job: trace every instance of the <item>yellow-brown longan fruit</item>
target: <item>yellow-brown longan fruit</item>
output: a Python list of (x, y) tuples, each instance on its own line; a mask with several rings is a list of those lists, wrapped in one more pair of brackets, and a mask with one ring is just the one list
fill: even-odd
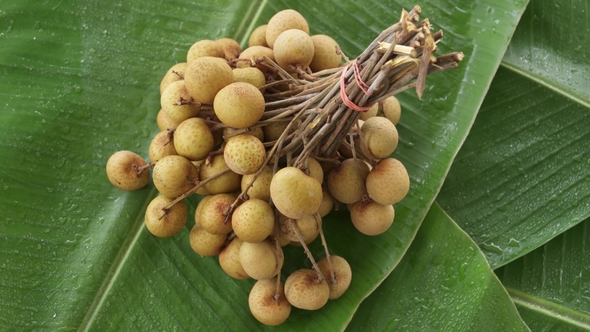
[(289, 317), (291, 310), (291, 305), (287, 300), (284, 294), (284, 284), (280, 281), (277, 295), (277, 278), (257, 280), (250, 292), (248, 301), (250, 310), (253, 316), (262, 323), (269, 326), (276, 326), (282, 324)]
[(212, 104), (217, 93), (223, 88), (233, 82), (233, 73), (231, 68), (225, 59), (205, 56), (207, 57), (200, 57), (189, 63), (185, 73), (184, 79), (186, 87), (190, 96), (200, 103), (205, 104)]
[(364, 193), (364, 184), (369, 171), (369, 167), (364, 161), (357, 159), (350, 158), (344, 160), (339, 167), (335, 169), (328, 175), (327, 180), (328, 189), (333, 198), (340, 202), (347, 204), (354, 203), (362, 199)]
[(373, 236), (381, 234), (388, 230), (394, 220), (395, 213), (393, 205), (381, 205), (371, 200), (369, 201), (360, 201), (354, 204), (350, 208), (350, 213), (353, 224), (360, 232), (366, 235)]
[(246, 134), (251, 135), (255, 137), (262, 142), (264, 142), (264, 134), (262, 128), (260, 127), (251, 128), (237, 129), (227, 127), (223, 129), (223, 137), (225, 141), (226, 141), (232, 137), (237, 136), (242, 134)]
[(401, 115), (401, 106), (398, 100), (395, 96), (390, 96), (379, 103), (380, 105), (380, 110), (379, 115), (384, 117), (388, 119), (395, 125), (397, 125), (400, 119)]
[(173, 134), (169, 131), (165, 130), (158, 133), (152, 140), (150, 144), (149, 150), (149, 157), (150, 161), (155, 162), (164, 157), (169, 155), (173, 155), (177, 154), (176, 150), (174, 146)]
[(321, 184), (315, 179), (305, 174), (299, 169), (295, 167), (285, 167), (277, 172), (271, 180), (270, 191), (271, 197), (276, 208), (284, 215), (290, 218), (297, 219), (315, 213), (321, 204), (322, 196), (322, 191)]
[(370, 198), (381, 205), (392, 205), (397, 203), (403, 199), (407, 194), (409, 190), (410, 184), (409, 176), (405, 167), (399, 160), (392, 158), (387, 158), (379, 161), (367, 176), (366, 181), (366, 187)]
[(198, 179), (198, 171), (196, 166), (190, 161), (184, 157), (177, 155), (170, 155), (164, 157), (157, 162), (152, 171), (152, 179), (157, 190), (163, 195), (173, 199), (178, 197), (193, 187), (193, 180)]
[(266, 32), (267, 24), (264, 24), (259, 26), (253, 30), (249, 38), (248, 45), (248, 47), (257, 46), (261, 46), (268, 47), (268, 45), (266, 41)]
[(297, 232), (300, 234), (304, 242), (308, 241), (315, 238), (318, 234), (319, 230), (319, 226), (313, 214), (297, 219), (292, 219), (281, 215), (279, 219), (279, 223), (280, 231), (284, 237), (292, 241), (296, 242), (300, 242)]
[(303, 310), (315, 310), (319, 309), (325, 305), (329, 299), (330, 289), (327, 281), (314, 270), (308, 269), (301, 269), (294, 272), (286, 279), (285, 286), (285, 295), (290, 304)]
[(283, 32), (279, 35), (275, 42), (273, 50), (276, 62), (284, 69), (289, 72), (295, 72), (297, 67), (304, 69), (308, 67), (312, 60), (314, 55), (314, 46), (313, 42), (308, 34), (298, 29), (291, 29)]
[(197, 58), (206, 56), (213, 57), (224, 58), (225, 54), (221, 43), (217, 43), (216, 41), (210, 40), (204, 39), (206, 40), (201, 40), (194, 43), (190, 48), (187, 54), (187, 62), (189, 64)]
[(320, 164), (316, 159), (312, 157), (308, 157), (308, 164), (309, 176), (315, 178), (318, 182), (323, 183), (324, 173), (322, 168)]
[(329, 190), (325, 189), (323, 189), (322, 203), (318, 209), (317, 213), (322, 217), (328, 215), (331, 211), (334, 205), (333, 199), (331, 195), (330, 194)]
[(232, 229), (231, 215), (226, 215), (225, 212), (228, 211), (230, 206), (236, 199), (233, 195), (227, 194), (215, 194), (205, 201), (201, 201), (199, 206), (203, 205), (200, 209), (198, 218), (200, 227), (212, 234), (220, 235), (230, 233)]
[(163, 77), (160, 84), (160, 94), (162, 94), (164, 90), (170, 83), (184, 79), (184, 72), (188, 66), (188, 62), (182, 62), (174, 65), (169, 69)]
[(267, 25), (266, 32), (266, 41), (270, 48), (274, 48), (275, 41), (281, 33), (287, 30), (292, 29), (297, 29), (303, 31), (307, 34), (309, 34), (309, 26), (305, 18), (298, 12), (292, 9), (287, 9), (278, 12), (270, 19)]
[(247, 242), (243, 242), (239, 254), (242, 265), (244, 269), (250, 277), (257, 280), (264, 279), (268, 279), (276, 276), (279, 267), (282, 267), (284, 259), (283, 253), (279, 246), (278, 254), (274, 241), (273, 242), (266, 240), (267, 241), (253, 243)]
[(262, 116), (265, 108), (265, 102), (263, 94), (257, 88), (251, 84), (240, 82), (236, 82), (228, 85), (221, 89), (214, 98), (214, 110), (216, 115), (224, 124), (233, 128), (247, 128), (257, 123)]
[(242, 266), (239, 259), (239, 252), (243, 241), (236, 237), (219, 253), (219, 263), (224, 272), (230, 276), (236, 279), (245, 279), (249, 278)]
[(237, 173), (243, 175), (256, 173), (262, 166), (266, 158), (266, 150), (262, 142), (257, 138), (248, 134), (242, 134), (230, 138), (226, 142), (224, 149), (224, 158), (228, 167)]
[(224, 58), (227, 60), (232, 60), (238, 58), (238, 57), (241, 52), (241, 48), (238, 42), (231, 38), (220, 38), (215, 41), (222, 49), (224, 53)]
[[(204, 186), (211, 194), (230, 193), (238, 191), (241, 185), (241, 175), (240, 175), (230, 170), (224, 174), (213, 180), (205, 184)], [(226, 164), (224, 156), (220, 154), (214, 156), (209, 164), (203, 164), (200, 168), (200, 180), (203, 181), (208, 179), (216, 174), (230, 168)]]
[(265, 142), (272, 142), (278, 140), (279, 138), (286, 129), (289, 124), (289, 121), (275, 121), (277, 122), (272, 122), (264, 126), (263, 129)]
[(249, 242), (261, 242), (271, 235), (275, 224), (274, 212), (268, 203), (259, 199), (249, 199), (237, 207), (232, 214), (232, 226), (235, 234), (244, 241)]
[(362, 135), (369, 151), (378, 159), (388, 158), (394, 151), (398, 144), (398, 132), (394, 124), (389, 119), (377, 116), (367, 119), (361, 128)]
[(165, 111), (161, 108), (157, 115), (157, 123), (158, 127), (161, 131), (165, 131), (174, 128), (180, 124), (183, 120), (181, 121), (172, 120), (171, 118), (167, 116)]
[[(343, 257), (335, 255), (330, 255), (330, 263), (326, 256), (318, 262), (318, 266), (322, 272), (322, 273), (328, 282), (330, 289), (330, 294), (329, 299), (332, 300), (336, 299), (342, 296), (349, 287), (352, 279), (352, 273), (351, 268), (347, 261)], [(332, 280), (332, 276), (330, 268), (330, 264), (334, 272), (334, 280)]]
[(150, 233), (155, 236), (164, 238), (172, 236), (180, 232), (185, 227), (188, 211), (186, 203), (182, 200), (174, 204), (166, 213), (162, 210), (174, 200), (161, 195), (154, 198), (149, 204), (146, 210), (144, 219), (146, 227)]
[(337, 43), (334, 39), (326, 35), (321, 34), (310, 36), (314, 46), (314, 53), (313, 58), (309, 66), (312, 72), (317, 72), (325, 69), (329, 69), (339, 67), (342, 61), (342, 55), (336, 52), (339, 48)]
[(171, 83), (166, 87), (162, 94), (160, 99), (162, 108), (168, 117), (174, 121), (181, 122), (189, 118), (197, 116), (200, 110), (200, 107), (190, 95), (188, 91), (184, 80), (180, 80)]
[[(251, 199), (256, 198), (260, 199), (264, 201), (269, 201), (270, 197), (270, 184), (273, 176), (273, 172), (272, 167), (267, 165), (262, 172), (254, 181), (252, 185), (248, 190), (247, 194)], [(241, 185), (241, 189), (243, 192), (246, 188), (254, 178), (254, 174), (251, 174), (242, 176)]]
[(380, 103), (376, 103), (372, 105), (372, 106), (369, 110), (361, 112), (359, 118), (361, 120), (365, 121), (368, 119), (377, 115), (379, 109)]
[(149, 171), (146, 169), (140, 172), (139, 173), (139, 168), (144, 167), (148, 163), (140, 156), (132, 151), (122, 150), (113, 154), (108, 160), (106, 166), (106, 170), (107, 176), (112, 185), (122, 190), (129, 191), (137, 190), (145, 186), (149, 181)]
[(234, 78), (234, 82), (243, 82), (253, 84), (257, 89), (266, 84), (266, 79), (262, 71), (255, 67), (245, 67), (243, 68), (234, 68), (233, 70)]
[(176, 129), (174, 133), (174, 145), (178, 154), (194, 161), (206, 158), (215, 146), (215, 140), (211, 130), (203, 119), (198, 117), (185, 119)]
[[(272, 49), (268, 47), (262, 46), (253, 46), (245, 49), (240, 55), (238, 59), (243, 59), (236, 62), (236, 68), (240, 68), (249, 67), (255, 66), (255, 60), (256, 61), (264, 56), (265, 56), (274, 61), (275, 61), (274, 53)], [(257, 68), (264, 73), (269, 72), (268, 68), (260, 65), (256, 65)]]
[(212, 234), (197, 226), (196, 224), (191, 230), (189, 239), (191, 247), (196, 253), (202, 256), (214, 256), (219, 254), (223, 248), (227, 239), (227, 234), (219, 235)]

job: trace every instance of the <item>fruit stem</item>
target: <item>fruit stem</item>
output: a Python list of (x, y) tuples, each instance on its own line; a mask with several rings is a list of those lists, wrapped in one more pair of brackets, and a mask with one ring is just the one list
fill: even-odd
[(322, 223), (318, 221), (320, 217), (317, 211), (314, 215), (314, 219), (315, 219), (318, 226), (320, 236), (322, 244), (325, 250), (326, 255), (326, 259), (327, 259), (330, 272), (330, 281), (332, 285), (335, 285), (337, 282), (332, 264), (331, 263), (331, 256), (330, 256), (327, 244), (322, 227)]
[(143, 172), (143, 171), (152, 167), (157, 163), (155, 162), (150, 162), (145, 165), (141, 166), (136, 164), (131, 165), (136, 172), (137, 177), (139, 178)]
[(306, 254), (310, 260), (314, 269), (318, 274), (318, 283), (321, 283), (325, 278), (319, 267), (316, 262), (306, 244), (296, 224), (295, 219), (289, 218), (290, 223), (291, 221), (292, 227), (299, 241), (302, 245)]

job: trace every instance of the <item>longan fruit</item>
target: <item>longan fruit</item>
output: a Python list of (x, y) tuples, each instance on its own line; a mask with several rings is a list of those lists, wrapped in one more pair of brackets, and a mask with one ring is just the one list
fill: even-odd
[(380, 104), (381, 103), (374, 103), (369, 110), (361, 112), (360, 113), (359, 119), (365, 121), (368, 119), (377, 115), (379, 110)]
[(221, 89), (215, 97), (213, 105), (214, 109), (216, 115), (222, 123), (233, 128), (247, 128), (257, 123), (263, 115), (265, 107), (265, 102), (264, 97), (258, 88), (251, 84), (242, 82), (236, 82), (228, 85)]
[(185, 226), (188, 213), (188, 208), (185, 202), (182, 200), (174, 204), (165, 214), (163, 208), (170, 204), (174, 200), (172, 199), (161, 195), (155, 197), (149, 204), (146, 210), (144, 219), (146, 227), (151, 234), (158, 237), (164, 238), (172, 236), (180, 232)]
[(162, 94), (160, 99), (162, 108), (168, 117), (174, 121), (179, 123), (189, 118), (197, 116), (200, 110), (200, 107), (191, 96), (188, 91), (184, 80), (179, 80), (171, 83), (166, 87)]
[(345, 204), (354, 203), (362, 199), (362, 198), (365, 193), (363, 187), (367, 176), (370, 170), (368, 165), (363, 160), (357, 159), (350, 158), (343, 160), (339, 167), (331, 171), (327, 178), (327, 183), (330, 193), (334, 199)]
[(315, 270), (307, 269), (302, 269), (292, 272), (285, 282), (285, 296), (291, 305), (304, 310), (316, 310), (322, 308), (327, 302), (329, 300), (330, 290), (327, 280), (321, 278)]
[(295, 219), (288, 218), (282, 215), (279, 218), (279, 229), (283, 236), (291, 241), (300, 242), (300, 240), (294, 227), (296, 227), (302, 238), (304, 242), (305, 242), (311, 239), (315, 239), (319, 232), (319, 226), (314, 216), (315, 215), (308, 215), (301, 218)]
[(159, 109), (161, 110), (157, 113), (157, 117), (156, 119), (158, 127), (161, 131), (165, 131), (174, 128), (180, 124), (183, 120), (179, 121), (174, 120), (169, 117), (163, 109)]
[[(229, 171), (215, 179), (205, 184), (204, 188), (213, 194), (226, 193), (231, 193), (239, 190), (241, 185), (241, 177), (242, 176), (230, 170)], [(222, 154), (214, 156), (209, 164), (203, 164), (200, 168), (200, 179), (203, 181), (224, 170), (229, 169)]]
[(175, 199), (193, 187), (193, 180), (198, 179), (198, 171), (196, 166), (184, 157), (177, 155), (170, 155), (164, 157), (157, 162), (152, 171), (152, 179), (157, 190), (164, 196)]
[(166, 73), (163, 77), (160, 83), (160, 94), (162, 94), (165, 89), (170, 83), (184, 79), (184, 72), (188, 66), (188, 62), (181, 62), (172, 66)]
[(350, 213), (353, 224), (357, 230), (366, 235), (373, 236), (381, 234), (388, 230), (394, 220), (395, 214), (393, 205), (381, 205), (371, 200), (367, 201), (361, 200), (350, 207)]
[(259, 280), (255, 283), (249, 294), (248, 302), (251, 313), (259, 322), (269, 326), (276, 326), (282, 324), (289, 317), (291, 310), (291, 305), (287, 300), (284, 293), (284, 285), (281, 281), (277, 290), (277, 279), (275, 278)]
[(321, 204), (322, 192), (321, 184), (315, 179), (305, 174), (299, 169), (295, 167), (284, 167), (275, 174), (271, 181), (270, 188), (270, 192), (272, 200), (278, 210), (287, 217), (297, 219), (315, 213)]
[(237, 132), (241, 132), (242, 134), (246, 134), (251, 135), (255, 137), (262, 142), (264, 142), (264, 135), (263, 131), (261, 127), (248, 128), (247, 127), (245, 133), (243, 129), (236, 129), (228, 127), (227, 127), (223, 129), (223, 135), (225, 142), (229, 139), (234, 136), (241, 135), (241, 134)]
[(312, 157), (308, 157), (308, 166), (309, 176), (315, 178), (318, 182), (323, 183), (324, 173), (322, 168), (320, 164), (316, 159)]
[(226, 242), (227, 238), (227, 234), (217, 235), (209, 233), (197, 225), (195, 225), (191, 230), (189, 237), (190, 243), (191, 248), (198, 254), (202, 256), (214, 256), (219, 254), (223, 248)]
[(256, 67), (246, 67), (242, 68), (234, 68), (233, 70), (234, 82), (243, 82), (253, 84), (257, 89), (266, 84), (266, 79), (263, 72)]
[(273, 15), (269, 21), (266, 28), (266, 41), (270, 48), (274, 48), (275, 42), (279, 35), (283, 32), (290, 29), (297, 29), (302, 31), (309, 35), (309, 26), (305, 18), (298, 12), (292, 9), (288, 9), (277, 12)]
[(314, 55), (314, 45), (312, 39), (307, 33), (297, 29), (290, 29), (281, 33), (276, 39), (273, 49), (276, 62), (284, 69), (289, 72), (295, 72), (295, 67), (307, 68), (310, 64)]
[(275, 243), (267, 240), (265, 241), (252, 243), (250, 242), (243, 242), (239, 254), (241, 264), (248, 275), (252, 278), (257, 280), (273, 278), (277, 274), (278, 268), (282, 267), (284, 258), (282, 250), (279, 246), (279, 251), (277, 254)]
[(323, 188), (323, 191), (322, 202), (319, 208), (318, 209), (317, 213), (322, 217), (326, 216), (332, 209), (334, 205), (333, 199), (328, 189)]
[(215, 147), (215, 139), (210, 129), (204, 119), (198, 117), (186, 119), (178, 125), (174, 133), (174, 146), (178, 154), (194, 161), (205, 159)]
[(223, 57), (227, 60), (232, 60), (238, 58), (238, 57), (241, 52), (241, 48), (238, 42), (231, 38), (221, 38), (214, 41), (220, 46), (224, 53)]
[[(263, 56), (267, 57), (273, 61), (275, 61), (274, 52), (271, 48), (263, 46), (252, 46), (247, 48), (242, 52), (238, 58), (242, 60), (236, 62), (236, 68), (252, 67), (253, 66), (252, 62), (257, 60)], [(266, 66), (256, 65), (256, 67), (264, 73), (270, 72)]]
[(225, 212), (228, 211), (230, 206), (236, 199), (235, 197), (229, 194), (214, 194), (208, 199), (199, 203), (200, 208), (198, 216), (200, 227), (212, 234), (220, 235), (227, 234), (232, 231), (232, 224), (231, 215), (226, 215)]
[(148, 170), (144, 170), (139, 174), (138, 169), (147, 165), (146, 161), (140, 156), (134, 152), (126, 150), (122, 150), (116, 152), (110, 156), (106, 164), (106, 173), (108, 178), (112, 185), (122, 190), (128, 191), (132, 191), (140, 189), (149, 183), (150, 174)]
[(390, 96), (379, 103), (380, 105), (380, 110), (379, 115), (384, 117), (388, 119), (395, 125), (397, 125), (400, 119), (401, 115), (401, 106), (398, 100), (395, 96)]
[(366, 188), (370, 198), (381, 205), (392, 205), (397, 203), (403, 199), (407, 194), (410, 187), (410, 181), (409, 176), (405, 167), (400, 161), (394, 158), (386, 158), (379, 161), (366, 177)]
[(266, 159), (266, 150), (262, 142), (257, 138), (248, 134), (242, 134), (229, 138), (226, 142), (224, 149), (224, 158), (229, 168), (236, 173), (243, 175), (256, 173), (264, 163)]
[(217, 93), (223, 88), (233, 82), (233, 73), (231, 68), (225, 59), (207, 56), (200, 57), (189, 63), (184, 76), (185, 85), (188, 92), (195, 100), (202, 104), (212, 104)]
[[(272, 167), (267, 165), (258, 177), (254, 181), (252, 185), (248, 190), (247, 194), (251, 199), (256, 198), (266, 201), (270, 201), (270, 184), (273, 176), (273, 172)], [(242, 176), (241, 185), (241, 190), (244, 191), (254, 177), (254, 174), (251, 174)]]
[(237, 237), (246, 242), (261, 242), (271, 235), (273, 231), (275, 223), (274, 211), (267, 202), (259, 199), (251, 198), (240, 205), (235, 209), (231, 217), (233, 230)]
[(158, 133), (152, 140), (150, 144), (148, 152), (150, 161), (155, 162), (164, 157), (169, 155), (173, 155), (177, 154), (176, 150), (174, 146), (174, 141), (173, 134), (169, 131), (165, 130)]
[(311, 62), (309, 66), (312, 72), (317, 72), (325, 69), (329, 69), (339, 67), (342, 61), (342, 56), (336, 52), (339, 48), (338, 43), (334, 39), (329, 36), (321, 34), (310, 36), (314, 46), (314, 54)]
[(266, 41), (266, 32), (267, 24), (263, 24), (255, 28), (250, 35), (248, 42), (248, 47), (257, 46), (261, 46), (268, 47), (268, 45)]
[(383, 117), (376, 116), (366, 120), (361, 129), (364, 140), (368, 149), (377, 159), (381, 159), (389, 157), (395, 150), (398, 144), (398, 132), (394, 124), (389, 120)]
[(279, 138), (286, 129), (289, 124), (289, 121), (273, 121), (263, 127), (264, 137), (265, 142), (272, 142), (278, 140)]
[(206, 56), (211, 57), (224, 58), (225, 54), (222, 43), (217, 42), (212, 40), (204, 39), (196, 42), (190, 47), (187, 53), (187, 62), (189, 64), (197, 58)]
[(221, 250), (218, 257), (220, 266), (226, 274), (236, 279), (248, 279), (249, 277), (243, 268), (239, 259), (239, 252), (243, 241), (236, 236), (229, 244)]
[[(352, 279), (352, 271), (350, 265), (343, 257), (335, 255), (330, 255), (330, 263), (326, 256), (317, 263), (328, 283), (330, 290), (330, 294), (329, 299), (332, 300), (336, 299), (342, 296), (349, 287)], [(334, 272), (335, 280), (333, 281), (331, 276), (330, 265), (331, 265)]]

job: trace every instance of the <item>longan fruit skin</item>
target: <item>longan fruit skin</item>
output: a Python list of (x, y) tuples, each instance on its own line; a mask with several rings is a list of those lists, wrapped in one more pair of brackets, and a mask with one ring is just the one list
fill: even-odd
[(162, 94), (166, 87), (173, 82), (183, 80), (185, 70), (188, 66), (188, 62), (181, 62), (172, 66), (166, 73), (163, 77), (160, 83), (160, 94)]
[[(161, 107), (169, 118), (176, 122), (181, 122), (189, 118), (197, 116), (200, 110), (200, 108), (194, 101), (188, 91), (184, 79), (170, 83), (164, 90), (160, 99)], [(179, 105), (179, 100), (185, 100), (188, 104)]]
[(395, 150), (398, 144), (398, 132), (394, 124), (389, 120), (383, 117), (376, 116), (366, 120), (361, 129), (362, 134), (368, 149), (377, 159), (381, 159), (389, 157)]
[(320, 277), (315, 270), (307, 269), (301, 269), (291, 273), (285, 282), (285, 296), (291, 305), (300, 309), (309, 310), (316, 310), (321, 308), (326, 304), (329, 299), (330, 291), (327, 280), (320, 281), (319, 283)]
[(235, 234), (244, 241), (249, 242), (262, 242), (273, 233), (275, 222), (274, 212), (268, 203), (259, 199), (251, 198), (240, 205), (235, 209), (232, 215), (232, 226)]
[(174, 128), (180, 124), (183, 120), (181, 121), (177, 121), (170, 118), (163, 109), (160, 109), (160, 110), (157, 115), (156, 119), (158, 127), (161, 131), (165, 131)]
[(360, 113), (359, 119), (365, 121), (368, 119), (377, 115), (380, 107), (379, 103), (374, 103), (369, 110), (361, 112)]
[(230, 205), (235, 201), (235, 197), (229, 194), (215, 194), (205, 201), (200, 203), (202, 206), (199, 211), (199, 223), (201, 228), (212, 234), (220, 235), (227, 234), (232, 231), (232, 223), (231, 216), (227, 216), (223, 213), (229, 209)]
[(321, 217), (324, 217), (329, 214), (333, 208), (334, 204), (333, 199), (329, 191), (329, 190), (323, 188), (323, 191), (322, 202), (317, 212)]
[(193, 164), (186, 158), (178, 155), (171, 155), (164, 157), (157, 162), (152, 171), (152, 176), (153, 182), (157, 190), (163, 195), (173, 199), (178, 197), (193, 187), (192, 180), (198, 178), (198, 171), (195, 165)]
[(258, 280), (254, 285), (249, 294), (248, 302), (251, 313), (259, 322), (269, 326), (276, 326), (281, 324), (286, 321), (290, 314), (291, 310), (291, 305), (287, 300), (284, 294), (284, 284), (279, 281), (278, 295), (278, 301), (274, 298), (277, 291), (277, 278), (272, 278), (270, 279)]
[(248, 275), (252, 278), (257, 280), (273, 278), (277, 273), (277, 268), (283, 264), (284, 257), (281, 248), (278, 253), (279, 259), (277, 262), (277, 257), (276, 248), (274, 242), (266, 241), (252, 243), (250, 242), (243, 242), (239, 255), (241, 264)]
[(235, 82), (226, 86), (219, 91), (215, 97), (213, 105), (215, 113), (221, 122), (231, 127), (240, 129), (249, 127), (257, 123), (263, 115), (265, 107), (265, 102), (264, 97), (258, 88), (251, 84), (242, 82)]
[(394, 207), (391, 205), (381, 205), (371, 200), (369, 201), (360, 201), (354, 204), (350, 208), (351, 219), (355, 228), (365, 235), (374, 236), (379, 235), (387, 231), (392, 224), (395, 216)]
[(191, 63), (193, 61), (198, 58), (207, 56), (212, 57), (225, 58), (225, 53), (222, 44), (212, 40), (204, 39), (196, 42), (190, 47), (187, 53), (187, 63)]
[(310, 36), (314, 46), (314, 54), (311, 62), (309, 66), (312, 72), (317, 72), (326, 69), (336, 68), (341, 65), (342, 60), (342, 56), (336, 52), (339, 48), (338, 44), (334, 39), (329, 36), (321, 34)]
[(227, 60), (232, 60), (238, 58), (238, 57), (241, 52), (241, 47), (238, 42), (231, 38), (220, 38), (214, 41), (220, 46), (223, 51), (224, 55), (223, 57)]
[[(254, 181), (252, 185), (248, 190), (247, 194), (251, 199), (255, 198), (260, 199), (264, 201), (270, 201), (270, 184), (273, 176), (272, 171), (273, 173), (272, 167), (267, 165), (258, 177)], [(244, 175), (241, 180), (241, 190), (244, 191), (254, 177), (254, 174), (250, 174), (248, 175)]]
[(271, 197), (276, 208), (284, 215), (290, 218), (297, 219), (315, 213), (321, 204), (322, 194), (321, 184), (315, 179), (306, 175), (299, 169), (295, 167), (285, 167), (278, 171), (271, 180), (270, 189)]
[(215, 139), (211, 130), (202, 118), (195, 117), (184, 120), (181, 124), (178, 125), (174, 133), (174, 145), (178, 154), (185, 157), (190, 160), (194, 161), (206, 158), (210, 152), (215, 148)]
[[(344, 160), (339, 167), (331, 171), (327, 179), (328, 188), (333, 198), (342, 203), (347, 204), (354, 203), (362, 199), (364, 192), (363, 187), (367, 176), (370, 170), (368, 166), (364, 161), (357, 159), (350, 158)], [(356, 167), (358, 167), (358, 173)]]
[(308, 215), (298, 219), (292, 219), (281, 215), (279, 219), (280, 232), (283, 236), (291, 241), (300, 242), (299, 238), (294, 228), (296, 227), (300, 234), (304, 242), (315, 239), (319, 232), (319, 226), (314, 216), (315, 215)]
[[(264, 142), (264, 135), (263, 131), (261, 127), (256, 127), (254, 128), (248, 128), (246, 132), (242, 134), (244, 134), (252, 135), (262, 142)], [(241, 135), (241, 134), (235, 134), (235, 132), (242, 130), (240, 129), (236, 129), (227, 127), (223, 129), (223, 136), (225, 141), (226, 141), (230, 139), (234, 136)]]
[[(215, 179), (205, 184), (204, 188), (212, 194), (229, 193), (235, 192), (239, 190), (241, 185), (241, 176), (230, 169), (229, 171)], [(229, 168), (226, 163), (223, 155), (220, 154), (213, 157), (210, 163), (201, 165), (200, 170), (200, 180), (203, 181), (224, 170)]]
[(279, 121), (275, 122), (272, 122), (267, 125), (263, 127), (264, 137), (265, 142), (272, 142), (278, 140), (281, 135), (286, 129), (289, 124), (289, 121)]
[(177, 154), (176, 150), (174, 146), (173, 136), (166, 130), (158, 133), (152, 140), (150, 144), (148, 152), (150, 161), (155, 162), (164, 157), (170, 155), (175, 155)]
[(330, 294), (329, 299), (332, 300), (339, 298), (344, 294), (349, 287), (352, 280), (352, 271), (350, 265), (343, 257), (335, 255), (330, 255), (330, 262), (334, 271), (336, 282), (335, 284), (332, 283), (331, 278), (330, 265), (326, 256), (317, 263), (324, 276), (328, 282), (330, 289)]
[(248, 42), (248, 47), (257, 46), (261, 46), (268, 47), (268, 45), (266, 41), (266, 34), (267, 24), (263, 24), (255, 28), (250, 35)]
[(234, 82), (243, 82), (251, 84), (258, 88), (266, 84), (266, 79), (262, 71), (255, 67), (246, 67), (242, 68), (234, 68), (233, 71), (234, 78)]
[(244, 175), (256, 173), (263, 164), (266, 158), (266, 150), (262, 142), (257, 138), (248, 134), (241, 134), (228, 139), (224, 148), (224, 158), (229, 168), (239, 174)]
[(219, 254), (223, 248), (227, 239), (227, 234), (221, 235), (217, 235), (209, 233), (203, 229), (195, 225), (191, 230), (189, 237), (190, 246), (197, 254), (208, 257), (215, 256)]
[(388, 119), (395, 125), (397, 125), (401, 117), (401, 106), (398, 100), (395, 96), (390, 96), (379, 103), (380, 105), (380, 110), (379, 115), (380, 115)]
[(283, 32), (290, 29), (297, 29), (302, 31), (309, 35), (309, 31), (310, 32), (308, 23), (304, 17), (298, 12), (292, 9), (285, 9), (274, 14), (269, 21), (266, 28), (266, 42), (270, 48), (274, 48), (275, 42), (279, 35)]
[[(263, 46), (252, 46), (245, 49), (240, 55), (237, 59), (242, 59), (242, 61), (236, 61), (236, 68), (253, 67), (252, 62), (262, 57), (263, 55), (267, 57), (273, 61), (275, 61), (274, 52), (271, 48)], [(263, 66), (257, 65), (255, 66), (264, 73), (269, 72), (269, 69)], [(244, 61), (248, 59), (250, 61)]]
[(324, 173), (322, 168), (320, 164), (315, 158), (309, 156), (308, 161), (308, 166), (309, 176), (310, 176), (317, 180), (318, 182), (323, 183), (324, 177)]
[(146, 161), (140, 156), (134, 152), (127, 150), (122, 150), (116, 152), (107, 159), (106, 170), (107, 177), (112, 185), (122, 190), (128, 191), (132, 191), (140, 189), (147, 185), (149, 181), (150, 175), (149, 170), (144, 170), (139, 176), (137, 173), (137, 167), (142, 167), (147, 165)]
[(392, 205), (401, 201), (407, 194), (410, 188), (410, 181), (409, 176), (405, 167), (400, 161), (394, 158), (386, 158), (379, 161), (371, 171), (366, 178), (366, 187), (370, 198), (381, 205)]
[(314, 46), (313, 42), (308, 34), (298, 29), (290, 29), (281, 33), (276, 39), (273, 50), (276, 62), (284, 69), (289, 72), (294, 72), (295, 70), (291, 67), (301, 66), (301, 68), (307, 68), (310, 64), (314, 55)]
[(206, 56), (200, 57), (189, 63), (185, 73), (185, 85), (189, 94), (197, 101), (202, 104), (212, 104), (217, 93), (223, 88), (233, 82), (233, 73), (231, 68), (225, 59)]
[(188, 208), (185, 202), (182, 200), (176, 203), (164, 214), (163, 208), (170, 204), (174, 200), (172, 199), (161, 195), (154, 198), (149, 204), (146, 210), (144, 221), (149, 232), (155, 236), (163, 238), (169, 237), (179, 233), (185, 226), (188, 213)]
[(223, 248), (219, 254), (218, 258), (220, 266), (225, 273), (232, 277), (236, 279), (248, 279), (249, 277), (243, 268), (240, 262), (239, 257), (239, 251), (243, 242), (242, 240), (237, 237), (230, 242), (230, 244)]

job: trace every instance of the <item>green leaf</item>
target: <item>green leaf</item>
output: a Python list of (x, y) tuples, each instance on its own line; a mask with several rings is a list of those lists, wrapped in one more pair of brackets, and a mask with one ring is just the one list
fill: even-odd
[[(588, 52), (579, 52), (575, 49), (588, 49), (588, 44), (580, 43), (577, 37), (588, 39), (584, 30), (568, 29), (569, 24), (588, 22), (588, 12), (576, 9), (586, 4), (582, 1), (554, 4), (534, 0), (523, 17), (468, 138), (458, 155), (437, 200), (459, 225), (469, 233), (482, 248), (494, 268), (501, 266), (529, 252), (590, 216), (589, 152), (590, 138), (589, 80), (584, 70), (575, 72), (579, 62), (585, 63)], [(571, 15), (575, 17), (565, 20), (554, 19)], [(563, 77), (573, 78), (564, 81)]]
[[(132, 193), (122, 192), (110, 185), (103, 170), (107, 159), (116, 150), (127, 149), (145, 155), (151, 138), (158, 132), (154, 119), (159, 107), (158, 84), (164, 72), (176, 62), (183, 60), (190, 45), (199, 39), (233, 37), (241, 41), (255, 25), (265, 23), (275, 11), (288, 7), (289, 2), (211, 1), (190, 2), (128, 1), (93, 1), (75, 2), (4, 1), (0, 14), (0, 72), (4, 79), (0, 80), (0, 154), (4, 162), (0, 168), (0, 240), (2, 280), (0, 284), (0, 326), (2, 330), (73, 330), (218, 329), (263, 328), (251, 317), (246, 303), (251, 281), (235, 281), (224, 275), (214, 258), (202, 258), (192, 252), (188, 243), (188, 228), (172, 239), (155, 239), (143, 227), (143, 210), (156, 193), (152, 186)], [(481, 1), (426, 1), (420, 4), (436, 29), (443, 28), (446, 37), (438, 44), (441, 53), (458, 50), (467, 55), (459, 69), (429, 77), (424, 100), (419, 102), (412, 91), (399, 95), (404, 111), (399, 128), (402, 143), (394, 155), (406, 164), (413, 186), (408, 197), (396, 209), (396, 222), (388, 233), (372, 239), (355, 232), (344, 210), (333, 214), (325, 222), (330, 251), (348, 258), (354, 271), (353, 285), (344, 297), (315, 312), (294, 311), (283, 329), (343, 329), (360, 303), (397, 265), (414, 237), (472, 123), (526, 2)], [(358, 54), (381, 30), (396, 22), (402, 4), (373, 1), (324, 2), (302, 1), (293, 6), (309, 19), (313, 32), (333, 35), (350, 57)], [(308, 263), (300, 249), (290, 248), (284, 273)], [(318, 245), (313, 246), (314, 254), (322, 254)]]
[(496, 271), (498, 276), (509, 292), (523, 318), (533, 331), (590, 331), (590, 304), (589, 300), (590, 286), (586, 276), (590, 271), (589, 259), (586, 254), (590, 248), (587, 240), (590, 236), (590, 218), (581, 223), (525, 256), (510, 263)]
[(353, 319), (348, 327), (349, 331), (390, 331), (394, 330), (435, 331), (530, 331), (519, 315), (508, 294), (492, 270), (476, 243), (450, 219), (438, 205), (434, 204), (427, 215), (414, 241), (398, 266), (377, 290), (369, 296)]

